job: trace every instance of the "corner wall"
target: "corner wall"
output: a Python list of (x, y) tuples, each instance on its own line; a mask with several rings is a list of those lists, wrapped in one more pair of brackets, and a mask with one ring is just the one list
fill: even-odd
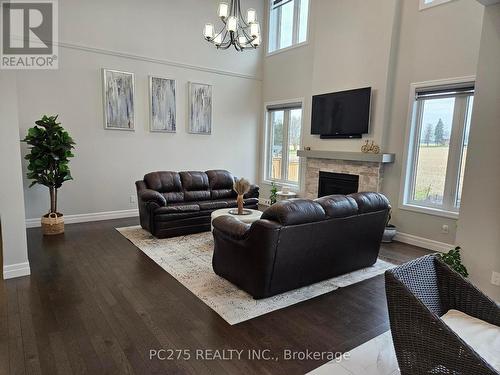
[(0, 77), (0, 171), (1, 180), (0, 207), (0, 218), (2, 246), (0, 248), (3, 252), (3, 278), (6, 279), (30, 274), (30, 269), (28, 261), (24, 206), (22, 185), (21, 166), (20, 139), (19, 135), (16, 90), (17, 92), (15, 72), (1, 72)]
[(457, 243), (462, 246), (463, 260), (468, 268), (471, 280), (496, 301), (500, 301), (500, 286), (495, 286), (490, 283), (492, 271), (500, 272), (500, 175), (499, 171), (500, 153), (499, 141), (500, 135), (500, 4), (485, 7), (484, 20), (480, 47), (476, 86), (476, 90), (469, 143), (469, 149), (476, 151), (468, 152), (462, 197), (461, 212), (458, 224)]

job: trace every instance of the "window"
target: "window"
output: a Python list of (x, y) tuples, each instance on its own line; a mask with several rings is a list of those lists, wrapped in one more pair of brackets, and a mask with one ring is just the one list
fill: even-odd
[(270, 53), (305, 42), (307, 39), (308, 16), (309, 0), (269, 0), (270, 7), (269, 14), (269, 29), (268, 52)]
[(419, 9), (422, 10), (439, 5), (452, 1), (453, 0), (420, 0), (420, 5)]
[(411, 130), (406, 170), (403, 206), (409, 208), (414, 207), (437, 213), (441, 212), (447, 216), (456, 216), (459, 212), (468, 141), (471, 124), (471, 117), (474, 99), (474, 84), (469, 82), (464, 84), (448, 86), (416, 88), (415, 93)]
[(298, 185), (300, 176), (300, 161), (297, 152), (299, 150), (301, 141), (302, 115), (302, 103), (290, 103), (288, 104), (267, 106), (267, 113), (268, 149), (266, 161), (266, 180), (278, 182), (283, 184)]

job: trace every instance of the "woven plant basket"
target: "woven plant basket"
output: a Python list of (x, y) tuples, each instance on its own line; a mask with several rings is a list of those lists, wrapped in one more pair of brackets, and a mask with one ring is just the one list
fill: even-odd
[(51, 213), (46, 215), (41, 218), (41, 222), (42, 230), (43, 235), (55, 235), (64, 233), (64, 218), (62, 214)]

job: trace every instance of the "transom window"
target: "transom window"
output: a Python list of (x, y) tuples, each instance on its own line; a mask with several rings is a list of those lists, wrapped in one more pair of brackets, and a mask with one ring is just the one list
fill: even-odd
[(297, 152), (300, 148), (301, 140), (302, 116), (302, 103), (291, 103), (284, 105), (275, 105), (267, 107), (267, 111), (268, 151), (266, 154), (266, 180), (291, 185), (298, 185), (300, 176), (300, 161)]
[(456, 214), (459, 212), (469, 135), (471, 124), (471, 117), (474, 99), (474, 89), (473, 82), (445, 87), (417, 88), (413, 109), (412, 124), (405, 180), (404, 205), (406, 205)]
[(419, 9), (422, 10), (439, 5), (452, 1), (453, 0), (420, 0), (420, 4)]
[(270, 53), (302, 43), (307, 40), (308, 15), (309, 9), (309, 0), (269, 0), (269, 30), (268, 53)]

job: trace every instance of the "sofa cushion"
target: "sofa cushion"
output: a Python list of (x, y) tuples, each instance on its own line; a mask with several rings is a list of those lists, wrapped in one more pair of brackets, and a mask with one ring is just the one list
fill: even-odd
[(181, 178), (183, 190), (184, 190), (184, 201), (201, 201), (210, 199), (210, 194), (208, 178), (207, 174), (203, 172), (187, 171), (189, 172), (180, 172), (179, 174)]
[(369, 192), (365, 192), (361, 193), (354, 193), (347, 196), (353, 198), (356, 202), (358, 206), (358, 213), (360, 214), (379, 211), (388, 209), (390, 206), (388, 199), (383, 195), (379, 193)]
[(206, 172), (209, 180), (209, 185), (211, 193), (211, 199), (220, 199), (227, 198), (236, 197), (236, 193), (233, 189), (234, 178), (232, 174), (225, 170), (210, 170)]
[(144, 176), (144, 180), (146, 184), (149, 189), (155, 190), (161, 193), (176, 192), (182, 192), (182, 188), (180, 176), (177, 172), (160, 171), (158, 172), (153, 172), (149, 173)]
[(282, 225), (295, 225), (320, 221), (326, 218), (325, 212), (321, 205), (314, 201), (306, 199), (297, 198), (283, 201), (277, 203), (265, 210), (261, 218), (278, 222)]
[(225, 201), (221, 200), (217, 201), (200, 201), (195, 203), (199, 206), (201, 210), (214, 210), (218, 209), (227, 208), (229, 204)]
[(164, 193), (162, 194), (168, 203), (174, 203), (183, 202), (184, 200), (184, 192), (167, 192), (169, 193)]
[(160, 207), (155, 210), (155, 214), (159, 215), (164, 214), (176, 213), (191, 212), (199, 212), (201, 207), (197, 204), (176, 204), (178, 205), (173, 205), (162, 207)]
[(187, 219), (191, 219), (200, 218), (201, 221), (209, 220), (211, 211), (200, 211), (193, 212), (183, 212), (175, 213), (159, 214), (155, 215), (155, 222), (159, 223), (170, 222), (174, 222), (179, 221), (179, 223), (172, 223), (173, 226), (182, 226), (182, 221)]
[(209, 181), (209, 185), (210, 189), (232, 189), (233, 187), (234, 179), (233, 175), (229, 172), (225, 170), (210, 170), (205, 172), (207, 176)]
[(449, 327), (478, 354), (496, 370), (500, 372), (500, 327), (496, 326), (484, 321), (468, 315), (458, 310), (450, 310), (440, 318)]
[(236, 198), (237, 194), (236, 193), (233, 189), (218, 189), (216, 190), (211, 190), (211, 198), (214, 199), (234, 198)]
[(326, 196), (316, 199), (315, 202), (319, 203), (323, 208), (327, 216), (331, 218), (340, 218), (352, 216), (358, 214), (358, 206), (356, 202), (352, 197), (341, 195), (329, 195), (331, 196)]

